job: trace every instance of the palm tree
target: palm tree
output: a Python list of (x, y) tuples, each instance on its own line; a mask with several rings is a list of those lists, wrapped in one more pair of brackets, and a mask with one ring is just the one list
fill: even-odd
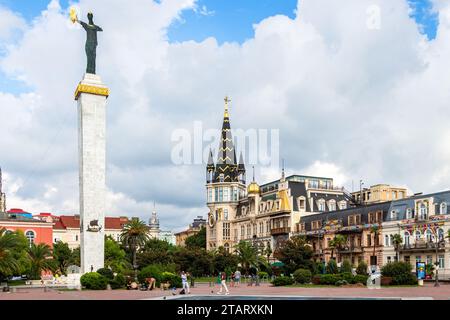
[(401, 244), (402, 246), (403, 239), (401, 235), (399, 234), (394, 234), (392, 239), (396, 253), (397, 257), (397, 261), (399, 261), (399, 251)]
[(20, 265), (18, 261), (14, 256), (13, 253), (20, 248), (20, 244), (19, 237), (18, 233), (8, 231), (4, 228), (0, 228), (0, 274), (5, 275), (10, 275), (16, 272), (20, 269)]
[(37, 245), (33, 243), (27, 250), (27, 257), (30, 263), (30, 275), (31, 279), (36, 280), (40, 279), (42, 271), (53, 271), (57, 268), (55, 262), (53, 259), (52, 250), (49, 245), (41, 243)]
[(339, 234), (337, 234), (333, 240), (334, 246), (337, 250), (338, 257), (338, 261), (340, 258), (340, 253), (342, 249), (345, 245), (347, 242), (347, 236)]
[(374, 234), (373, 249), (373, 255), (375, 258), (376, 250), (376, 246), (378, 242), (378, 239), (379, 229), (378, 225), (373, 225), (370, 230), (370, 233)]
[(130, 249), (132, 253), (133, 267), (135, 271), (135, 280), (137, 283), (137, 272), (136, 255), (138, 248), (143, 246), (148, 239), (149, 241), (148, 228), (145, 223), (137, 218), (133, 218), (125, 225), (120, 235), (120, 239), (123, 244)]
[(238, 257), (238, 261), (242, 267), (243, 271), (248, 272), (249, 269), (253, 267), (257, 269), (260, 266), (266, 264), (265, 258), (258, 256), (256, 248), (248, 242), (244, 241), (240, 241), (235, 247), (235, 253)]

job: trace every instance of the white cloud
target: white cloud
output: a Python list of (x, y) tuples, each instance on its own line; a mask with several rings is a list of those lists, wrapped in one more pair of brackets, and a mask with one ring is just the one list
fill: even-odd
[[(449, 188), (450, 174), (450, 153), (445, 150), (450, 133), (448, 129), (449, 74), (450, 38), (450, 5), (446, 0), (438, 3), (440, 22), (436, 39), (428, 43), (410, 16), (406, 1), (376, 0), (350, 0), (346, 1), (318, 0), (301, 0), (295, 20), (281, 15), (267, 18), (255, 26), (255, 37), (242, 44), (226, 43), (220, 46), (214, 38), (172, 44), (167, 41), (167, 29), (183, 10), (195, 8), (195, 1), (167, 0), (159, 3), (149, 0), (124, 1), (110, 0), (106, 9), (103, 0), (82, 0), (78, 5), (84, 13), (91, 8), (95, 14), (94, 20), (106, 30), (99, 35), (98, 72), (111, 89), (108, 105), (108, 162), (109, 212), (148, 219), (155, 200), (162, 223), (173, 228), (184, 228), (196, 215), (205, 215), (204, 168), (200, 166), (176, 167), (170, 163), (171, 133), (175, 128), (190, 128), (195, 120), (202, 120), (205, 128), (220, 128), (224, 94), (230, 94), (233, 100), (230, 111), (232, 128), (280, 128), (280, 154), (288, 164), (288, 173), (330, 175), (348, 188), (351, 181), (364, 180), (366, 185), (380, 183), (406, 185), (416, 192), (428, 192)], [(19, 42), (8, 42), (8, 52), (0, 61), (1, 68), (9, 77), (21, 79), (31, 88), (31, 93), (15, 96), (5, 92), (0, 93), (0, 112), (8, 117), (0, 131), (0, 159), (3, 169), (23, 185), (9, 196), (9, 201), (33, 211), (75, 212), (78, 202), (76, 107), (72, 95), (85, 67), (84, 31), (69, 28), (67, 10), (61, 9), (54, 0), (48, 10), (26, 27)], [(377, 4), (381, 10), (380, 29), (367, 29), (367, 8)], [(280, 172), (257, 167), (260, 184), (280, 176)]]

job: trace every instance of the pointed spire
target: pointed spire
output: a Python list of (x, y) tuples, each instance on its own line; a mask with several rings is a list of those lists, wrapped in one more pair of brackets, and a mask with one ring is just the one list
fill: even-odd
[(282, 159), (282, 178), (281, 176), (282, 181), (285, 181), (285, 166), (284, 159)]
[(223, 182), (229, 182), (238, 181), (238, 165), (236, 161), (236, 153), (233, 142), (233, 138), (231, 132), (230, 122), (229, 117), (229, 110), (228, 106), (231, 101), (229, 97), (225, 97), (225, 110), (222, 129), (221, 135), (221, 139), (215, 171), (214, 181), (217, 182), (221, 181), (223, 177)]
[(241, 171), (245, 171), (245, 166), (243, 156), (243, 154), (241, 150), (240, 155), (238, 169), (238, 171), (243, 172)]
[(209, 153), (207, 167), (208, 171), (210, 171), (214, 169), (213, 153), (212, 152), (212, 151), (210, 147)]
[(255, 168), (256, 167), (252, 166), (253, 176), (252, 182), (256, 182), (255, 179)]

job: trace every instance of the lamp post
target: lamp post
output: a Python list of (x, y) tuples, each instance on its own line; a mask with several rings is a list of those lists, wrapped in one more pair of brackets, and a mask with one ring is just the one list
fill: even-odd
[(439, 244), (441, 243), (441, 239), (439, 237), (438, 230), (436, 230), (435, 235), (435, 240), (436, 238), (435, 245), (435, 253), (436, 257), (435, 268), (436, 266), (435, 282), (434, 287), (440, 287), (439, 280), (438, 272), (439, 270), (439, 265), (438, 252)]

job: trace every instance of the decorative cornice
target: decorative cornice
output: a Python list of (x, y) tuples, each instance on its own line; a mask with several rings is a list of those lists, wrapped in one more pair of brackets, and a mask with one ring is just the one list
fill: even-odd
[(85, 93), (90, 94), (103, 96), (108, 97), (110, 93), (109, 89), (106, 87), (101, 87), (84, 84), (80, 83), (77, 87), (77, 88), (75, 92), (75, 100), (79, 100), (78, 99), (81, 93)]

